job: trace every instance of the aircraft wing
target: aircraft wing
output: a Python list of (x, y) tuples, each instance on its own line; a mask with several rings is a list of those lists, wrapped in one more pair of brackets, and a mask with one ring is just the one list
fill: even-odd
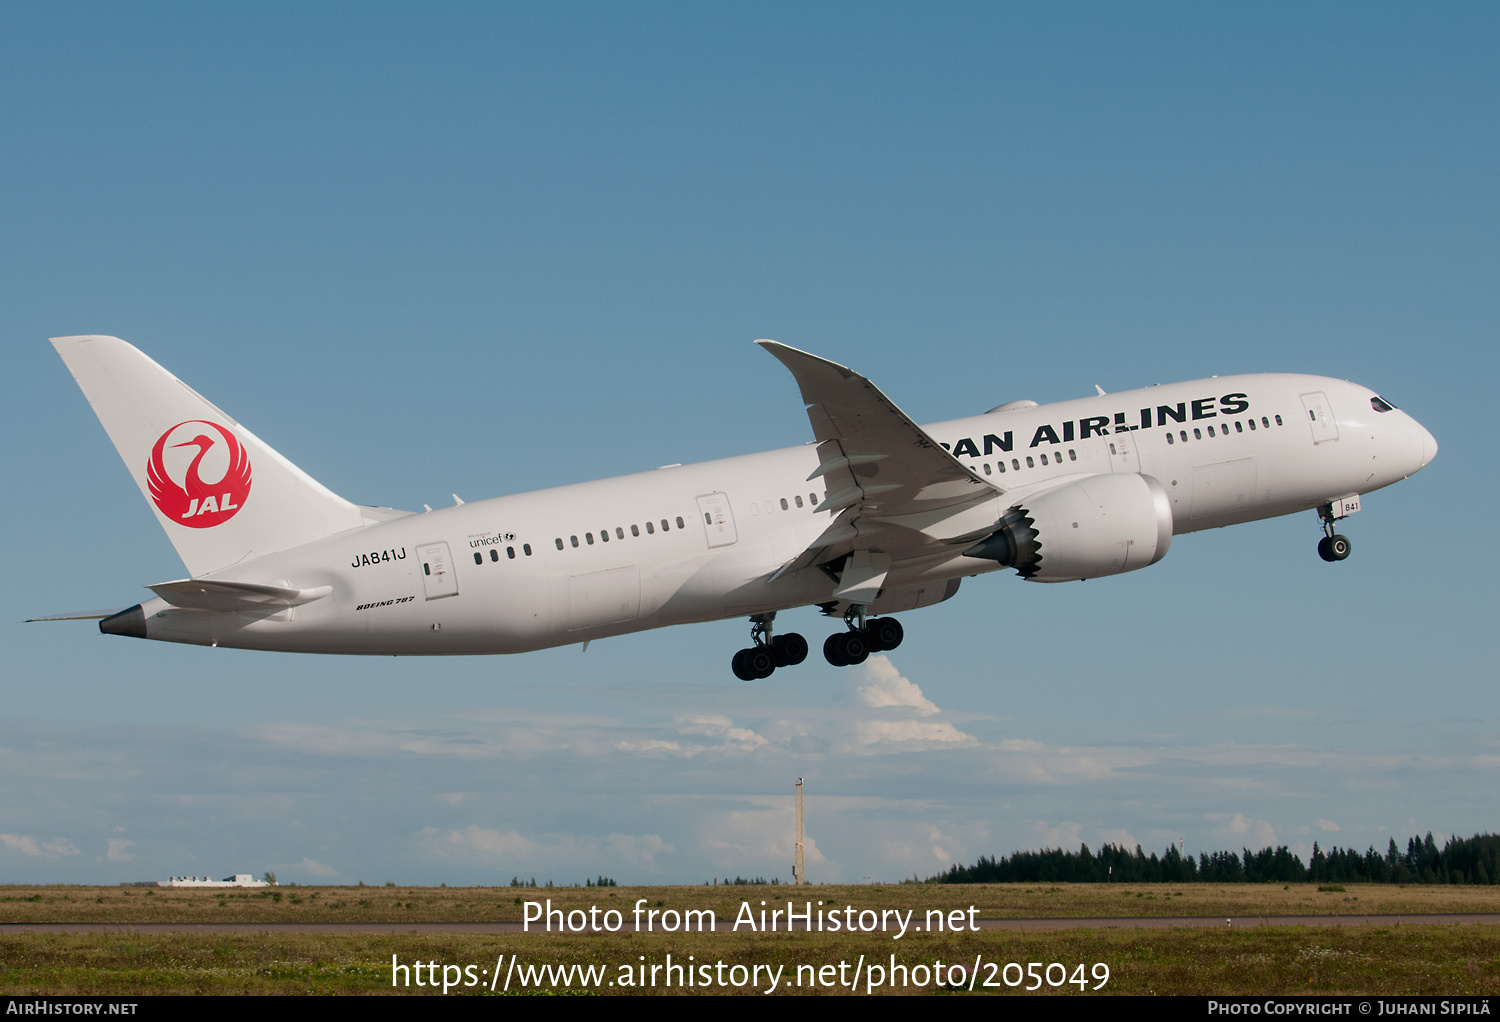
[(820, 465), (808, 479), (824, 478), (828, 496), (820, 508), (835, 516), (828, 528), (802, 555), (782, 567), (777, 575), (850, 555), (843, 574), (860, 576), (841, 585), (840, 595), (851, 599), (878, 589), (891, 562), (926, 555), (951, 556), (953, 545), (974, 540), (998, 519), (1001, 489), (971, 472), (915, 423), (866, 378), (839, 364), (773, 341), (759, 339), (757, 343), (787, 366), (797, 380), (815, 436)]

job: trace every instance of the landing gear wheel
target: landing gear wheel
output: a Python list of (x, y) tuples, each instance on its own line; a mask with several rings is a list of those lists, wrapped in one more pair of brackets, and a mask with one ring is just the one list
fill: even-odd
[(824, 652), (827, 659), (836, 666), (848, 666), (863, 663), (869, 655), (869, 645), (863, 632), (851, 630), (843, 633), (836, 633), (825, 642)]
[(732, 658), (731, 666), (736, 677), (743, 681), (761, 680), (770, 676), (774, 671), (776, 665), (769, 649), (764, 646), (757, 646), (738, 651)]
[(804, 637), (796, 632), (780, 636), (775, 636), (771, 641), (771, 650), (776, 668), (794, 666), (804, 661), (808, 655), (809, 647)]
[(752, 650), (741, 649), (733, 655), (731, 664), (733, 672), (739, 680), (747, 682), (756, 680), (757, 676), (746, 663), (746, 657)]
[(754, 673), (756, 681), (770, 677), (776, 666), (770, 650), (764, 646), (758, 646), (745, 650), (745, 666)]
[(900, 645), (904, 637), (904, 630), (899, 621), (893, 618), (881, 618), (870, 621), (867, 625), (865, 631), (867, 637), (869, 650), (873, 652), (894, 650)]
[(1348, 537), (1338, 534), (1333, 534), (1324, 537), (1318, 544), (1318, 554), (1324, 561), (1331, 562), (1343, 561), (1351, 554), (1351, 543)]
[(830, 665), (837, 667), (849, 666), (849, 662), (844, 655), (841, 640), (844, 633), (835, 633), (826, 639), (823, 648), (825, 658)]

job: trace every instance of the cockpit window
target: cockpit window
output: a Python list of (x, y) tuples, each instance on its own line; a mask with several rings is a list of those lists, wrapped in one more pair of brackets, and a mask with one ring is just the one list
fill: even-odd
[(1395, 406), (1378, 396), (1373, 396), (1370, 402), (1374, 410), (1382, 413), (1394, 410)]

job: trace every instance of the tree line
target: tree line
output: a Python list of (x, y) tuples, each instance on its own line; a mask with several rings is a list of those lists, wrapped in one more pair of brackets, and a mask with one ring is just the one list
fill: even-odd
[(1449, 838), (1440, 850), (1429, 831), (1424, 839), (1410, 838), (1403, 854), (1392, 837), (1384, 855), (1371, 846), (1363, 853), (1354, 848), (1322, 850), (1316, 842), (1306, 864), (1284, 845), (1253, 850), (1204, 852), (1195, 858), (1170, 845), (1162, 855), (1144, 853), (1138, 844), (1133, 851), (1110, 843), (1093, 853), (1085, 843), (1075, 852), (1053, 849), (1014, 852), (1010, 857), (982, 857), (972, 866), (954, 865), (926, 882), (937, 883), (1072, 882), (1088, 883), (1295, 882), (1338, 882), (1410, 884), (1500, 884), (1500, 835), (1478, 834), (1471, 838)]

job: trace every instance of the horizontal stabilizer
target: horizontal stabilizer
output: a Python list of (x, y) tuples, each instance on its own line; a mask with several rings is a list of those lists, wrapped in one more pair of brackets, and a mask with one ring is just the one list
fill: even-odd
[(81, 611), (56, 615), (25, 619), (25, 623), (47, 621), (96, 620), (109, 617), (119, 612), (120, 608), (113, 608), (105, 610)]
[(324, 585), (305, 589), (268, 584), (207, 579), (185, 579), (152, 585), (148, 587), (169, 604), (180, 608), (226, 612), (296, 606), (317, 600), (332, 593), (332, 586)]

